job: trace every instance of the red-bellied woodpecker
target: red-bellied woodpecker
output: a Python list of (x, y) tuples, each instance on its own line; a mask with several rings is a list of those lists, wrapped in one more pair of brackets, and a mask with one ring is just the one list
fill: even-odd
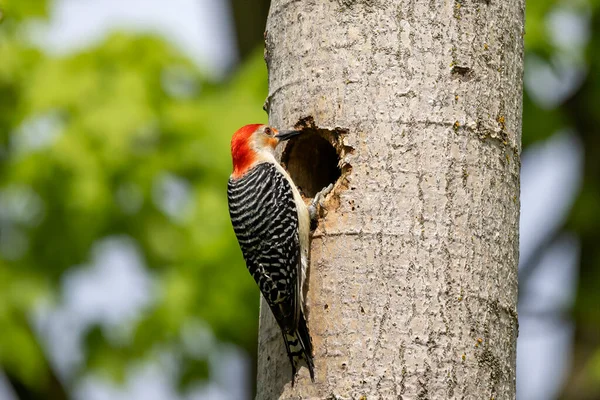
[(233, 136), (231, 143), (233, 170), (228, 183), (228, 199), (231, 221), (247, 266), (269, 306), (281, 330), (292, 367), (292, 385), (300, 360), (304, 359), (314, 383), (314, 369), (312, 345), (304, 313), (303, 288), (309, 256), (309, 238), (311, 218), (315, 218), (320, 196), (331, 190), (331, 185), (315, 197), (311, 205), (307, 207), (291, 178), (274, 157), (274, 149), (277, 144), (301, 133), (301, 131), (279, 131), (266, 125), (254, 124), (242, 127)]

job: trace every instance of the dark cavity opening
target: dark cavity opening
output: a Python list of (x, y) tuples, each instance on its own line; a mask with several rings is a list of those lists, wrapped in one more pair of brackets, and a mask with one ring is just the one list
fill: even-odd
[(311, 198), (315, 196), (318, 192), (330, 184), (334, 184), (342, 174), (339, 166), (340, 158), (334, 146), (316, 130), (306, 128), (302, 134), (290, 140), (282, 155), (282, 162), (296, 185), (304, 196)]

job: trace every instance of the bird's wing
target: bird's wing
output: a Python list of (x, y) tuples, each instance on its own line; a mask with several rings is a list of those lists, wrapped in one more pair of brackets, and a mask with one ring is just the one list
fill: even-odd
[(229, 208), (232, 224), (249, 271), (254, 278), (281, 328), (287, 332), (295, 331), (298, 325), (299, 303), (298, 273), (300, 266), (300, 250), (298, 232), (298, 215), (292, 189), (283, 175), (275, 166), (268, 163), (261, 163), (252, 168), (246, 175), (238, 179), (230, 179), (228, 186)]

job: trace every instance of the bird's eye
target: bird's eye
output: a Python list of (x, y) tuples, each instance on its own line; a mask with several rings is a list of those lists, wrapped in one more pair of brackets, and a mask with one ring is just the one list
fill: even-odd
[(264, 133), (269, 136), (273, 135), (272, 134), (272, 129), (270, 127), (266, 127), (264, 130)]

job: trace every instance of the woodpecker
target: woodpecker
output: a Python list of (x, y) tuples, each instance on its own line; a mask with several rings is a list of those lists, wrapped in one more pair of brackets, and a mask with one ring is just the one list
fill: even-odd
[(331, 190), (331, 185), (316, 196), (310, 206), (306, 206), (298, 190), (289, 175), (275, 159), (274, 150), (278, 144), (302, 133), (296, 130), (280, 131), (267, 125), (254, 124), (241, 127), (232, 137), (231, 146), (233, 170), (228, 183), (228, 202), (231, 221), (248, 270), (253, 277), (270, 308), (281, 330), (292, 369), (292, 386), (301, 360), (305, 362), (314, 383), (313, 349), (304, 311), (303, 286), (309, 259), (309, 239), (311, 218), (316, 218), (316, 210), (320, 197)]

